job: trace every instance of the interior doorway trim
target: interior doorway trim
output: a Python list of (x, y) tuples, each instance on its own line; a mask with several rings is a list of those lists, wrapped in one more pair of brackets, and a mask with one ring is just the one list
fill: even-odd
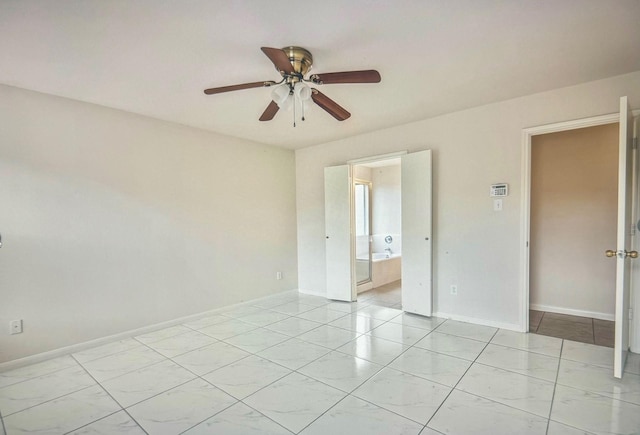
[(408, 154), (407, 150), (402, 151), (373, 156), (369, 156), (367, 157), (350, 160), (345, 163), (349, 164), (349, 165), (353, 166), (365, 163), (369, 163), (374, 162), (396, 158)]
[(531, 172), (531, 149), (532, 137), (536, 135), (572, 130), (614, 123), (619, 122), (619, 113), (611, 114), (550, 124), (523, 129), (522, 134), (522, 159), (521, 172), (522, 176), (521, 183), (521, 235), (520, 239), (521, 253), (521, 286), (520, 293), (521, 297), (520, 304), (521, 309), (520, 318), (520, 332), (528, 332), (529, 326), (529, 310), (530, 256), (529, 244), (530, 236), (530, 218)]

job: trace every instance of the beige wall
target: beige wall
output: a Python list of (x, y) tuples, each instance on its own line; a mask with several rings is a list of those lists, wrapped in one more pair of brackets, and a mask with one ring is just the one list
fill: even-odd
[[(634, 108), (640, 106), (640, 71), (629, 74), (514, 99), (357, 136), (296, 151), (299, 289), (307, 293), (324, 294), (326, 286), (325, 265), (323, 168), (352, 160), (406, 150), (410, 152), (431, 149), (433, 157), (433, 284), (435, 313), (513, 329), (524, 327), (521, 257), (522, 210), (521, 206), (522, 168), (522, 134), (524, 128), (619, 112), (619, 97), (628, 95)], [(509, 183), (509, 196), (503, 199), (503, 211), (495, 212), (489, 193), (490, 185), (498, 182)], [(458, 285), (458, 295), (450, 295), (450, 284)]]
[[(97, 106), (0, 85), (0, 230), (5, 245), (0, 250), (0, 362), (6, 361), (216, 308), (297, 287), (294, 152), (267, 146)], [(11, 319), (24, 319), (24, 334), (9, 335), (7, 328)], [(276, 271), (282, 271), (284, 280), (276, 281)]]
[(604, 250), (616, 248), (618, 131), (619, 127), (616, 123), (607, 125), (534, 136), (532, 140), (531, 163), (530, 305), (532, 309), (573, 314), (612, 320), (614, 315), (615, 291), (615, 261), (604, 256)]
[(401, 165), (395, 165), (393, 166), (388, 166), (372, 168), (372, 173), (373, 191), (372, 195), (373, 213), (372, 226), (373, 234), (390, 234), (395, 235), (401, 233)]

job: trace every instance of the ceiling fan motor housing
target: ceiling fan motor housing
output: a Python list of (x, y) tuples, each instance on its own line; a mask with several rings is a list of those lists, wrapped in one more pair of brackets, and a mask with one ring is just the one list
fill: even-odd
[[(296, 46), (282, 47), (282, 49), (288, 57), (292, 65), (295, 75), (290, 76), (290, 82), (294, 83), (302, 80), (303, 78), (311, 68), (313, 63), (313, 58), (311, 53), (307, 49)], [(288, 74), (280, 72), (284, 77)]]

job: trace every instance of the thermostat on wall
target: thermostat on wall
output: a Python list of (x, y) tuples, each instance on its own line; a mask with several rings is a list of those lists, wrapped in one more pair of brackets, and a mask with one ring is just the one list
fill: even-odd
[(499, 183), (501, 184), (497, 184), (491, 185), (490, 192), (490, 196), (493, 197), (504, 197), (508, 195), (508, 184), (504, 183)]

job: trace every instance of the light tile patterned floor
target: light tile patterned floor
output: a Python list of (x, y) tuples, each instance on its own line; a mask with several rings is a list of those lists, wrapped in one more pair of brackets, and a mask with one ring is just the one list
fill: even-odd
[(222, 309), (190, 322), (0, 374), (0, 435), (27, 434), (298, 434), (545, 434), (640, 433), (640, 356), (631, 354), (623, 380), (612, 378), (612, 349), (539, 335), (519, 333), (455, 321), (402, 314), (398, 289), (392, 285), (360, 295), (358, 303), (348, 304), (291, 292)]

